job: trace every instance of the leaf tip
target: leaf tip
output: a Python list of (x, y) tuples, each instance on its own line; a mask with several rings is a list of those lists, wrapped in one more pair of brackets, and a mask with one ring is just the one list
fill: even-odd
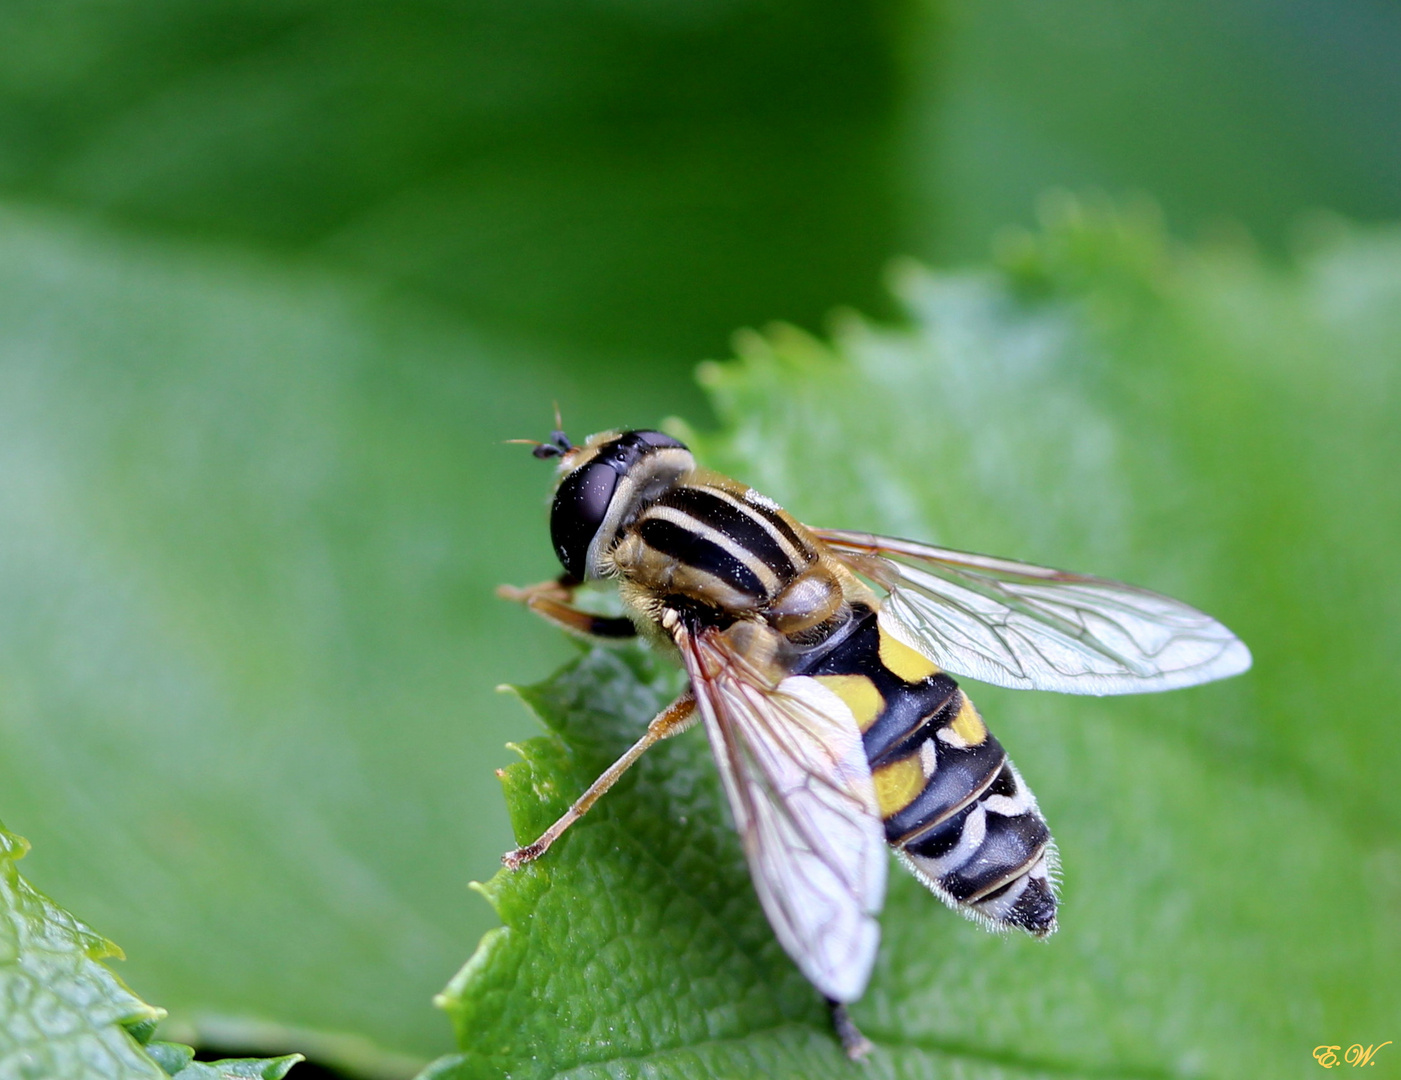
[(264, 1080), (282, 1080), (293, 1066), (306, 1060), (305, 1055), (298, 1053), (292, 1053), (268, 1061), (264, 1074)]
[(466, 1011), (471, 1001), (474, 984), (480, 979), (488, 977), (492, 960), (507, 944), (510, 938), (510, 927), (503, 926), (490, 929), (481, 938), (474, 952), (452, 978), (444, 989), (433, 997), (434, 1006), (450, 1014), (456, 1020)]
[(23, 837), (10, 832), (0, 822), (0, 857), (5, 857), (15, 861), (22, 859), (30, 850), (30, 843)]
[(696, 380), (699, 385), (708, 389), (714, 389), (721, 385), (724, 379), (724, 367), (719, 361), (708, 360), (702, 362), (696, 366), (694, 374)]
[(663, 419), (659, 428), (665, 433), (673, 436), (689, 446), (699, 441), (700, 437), (695, 428), (683, 418), (672, 415)]

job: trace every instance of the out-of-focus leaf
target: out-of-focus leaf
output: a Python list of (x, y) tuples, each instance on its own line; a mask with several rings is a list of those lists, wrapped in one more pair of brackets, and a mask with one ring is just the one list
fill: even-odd
[[(1333, 237), (1285, 271), (1237, 250), (1185, 251), (1163, 239), (1149, 215), (1064, 205), (1040, 234), (1010, 242), (996, 271), (965, 275), (902, 274), (910, 326), (891, 330), (849, 318), (828, 344), (785, 328), (740, 339), (741, 361), (705, 372), (726, 428), (696, 443), (704, 456), (777, 497), (806, 521), (904, 534), (1128, 578), (1198, 603), (1238, 630), (1255, 651), (1255, 670), (1228, 683), (1162, 695), (1100, 700), (969, 687), (1036, 793), (1059, 839), (1064, 868), (1062, 930), (1047, 943), (990, 935), (950, 914), (908, 876), (893, 881), (876, 975), (853, 1015), (878, 1045), (870, 1070), (881, 1077), (1316, 1076), (1315, 1045), (1384, 1042), (1401, 1009), (1398, 745), (1392, 735), (1401, 586), (1390, 571), (1401, 508), (1392, 474), (1401, 436), (1395, 358), (1401, 348), (1401, 238), (1368, 234)], [(490, 933), (444, 996), (463, 1051), (430, 1069), (431, 1077), (851, 1076), (815, 996), (777, 949), (744, 876), (701, 739), (693, 735), (665, 745), (540, 861), (485, 887), (506, 926)], [(531, 744), (505, 781), (518, 838), (532, 839), (633, 736), (666, 695), (637, 661), (598, 654), (525, 695), (556, 735)]]
[(565, 645), (491, 595), (495, 584), (545, 578), (555, 565), (544, 520), (550, 469), (501, 439), (545, 434), (558, 399), (573, 430), (652, 421), (673, 399), (641, 387), (601, 395), (592, 380), (421, 306), (388, 299), (367, 283), (215, 249), (182, 247), (74, 225), (69, 218), (10, 210), (0, 213), (0, 796), (5, 818), (37, 843), (28, 876), (125, 944), (131, 981), (168, 1008), (189, 1039), (274, 1053), (307, 1045), (248, 1038), (254, 1023), (356, 1036), (317, 1058), (363, 1062), (368, 1042), (422, 1059), (451, 1046), (448, 1024), (427, 1004), (491, 920), (466, 883), (489, 873), (510, 833), (489, 773), (503, 742), (519, 730), (519, 710), (491, 688), (565, 658)]
[(0, 826), (0, 1075), (10, 1080), (159, 1080), (166, 1075), (182, 1080), (280, 1080), (301, 1057), (295, 1054), (278, 1059), (192, 1063), (192, 1050), (169, 1043), (145, 1044), (164, 1012), (140, 1001), (101, 961), (123, 955), (119, 949), (31, 887), (19, 873), (15, 863), (28, 851), (28, 843)]
[(326, 0), (121, 0), (97, 5), (11, 0), (0, 37), (0, 190), (96, 211), (149, 232), (235, 239), (339, 257), (445, 299), (487, 325), (626, 352), (596, 377), (645, 375), (645, 361), (680, 379), (695, 356), (715, 353), (733, 326), (773, 316), (813, 323), (835, 302), (870, 302), (896, 230), (892, 179), (896, 12), (889, 4), (822, 0), (734, 0), (697, 6), (680, 0), (562, 4), (547, 0), (412, 0), (392, 5)]
[(908, 99), (907, 190), (912, 193), (906, 251), (977, 260), (993, 231), (1012, 221), (1028, 221), (1034, 202), (1046, 188), (1145, 190), (1161, 201), (1177, 228), (1238, 231), (1240, 222), (1278, 248), (1303, 209), (1323, 206), (1355, 218), (1384, 221), (1401, 217), (1401, 146), (1394, 119), (1401, 111), (1401, 8), (1369, 1), (1339, 5), (1323, 0), (1147, 0), (1125, 5), (1111, 0), (1068, 0), (1050, 6), (1031, 0), (955, 0), (944, 6), (937, 42), (921, 52)]

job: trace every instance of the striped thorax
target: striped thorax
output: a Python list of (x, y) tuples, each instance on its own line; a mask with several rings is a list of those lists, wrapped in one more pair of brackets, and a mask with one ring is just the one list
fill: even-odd
[(841, 612), (844, 596), (836, 571), (820, 558), (816, 541), (772, 501), (720, 475), (696, 471), (680, 479), (669, 491), (641, 509), (609, 557), (615, 574), (632, 586), (636, 598), (650, 609), (658, 604), (684, 607), (696, 617), (720, 627), (743, 617), (762, 618), (780, 633), (798, 642)]

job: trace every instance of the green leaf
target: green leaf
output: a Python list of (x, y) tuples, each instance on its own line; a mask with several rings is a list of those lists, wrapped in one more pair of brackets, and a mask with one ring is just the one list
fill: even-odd
[(915, 68), (906, 158), (915, 229), (901, 250), (980, 260), (989, 236), (1010, 221), (1031, 221), (1034, 202), (1048, 188), (1150, 191), (1179, 229), (1230, 232), (1244, 227), (1278, 251), (1304, 208), (1326, 207), (1360, 220), (1385, 221), (1401, 217), (1401, 186), (1392, 124), (1401, 102), (1401, 70), (1391, 61), (1401, 44), (1401, 14), (1393, 5), (1361, 4), (1321, 8), (1311, 0), (1227, 4), (1150, 2), (1126, 5), (1094, 0), (1064, 0), (1051, 8), (1015, 0), (947, 4), (939, 40), (926, 55), (939, 58)]
[[(1392, 570), (1401, 506), (1393, 471), (1401, 441), (1401, 236), (1337, 231), (1283, 270), (1239, 249), (1183, 249), (1162, 236), (1149, 212), (1058, 204), (1040, 234), (1009, 238), (995, 270), (957, 276), (906, 269), (897, 280), (910, 324), (888, 329), (848, 317), (826, 343), (786, 328), (740, 337), (740, 360), (704, 372), (726, 428), (696, 442), (704, 458), (757, 485), (809, 522), (890, 532), (1126, 578), (1182, 597), (1225, 619), (1255, 649), (1255, 670), (1230, 682), (1168, 694), (1100, 700), (969, 687), (1037, 795), (1058, 839), (1064, 866), (1062, 929), (1048, 942), (991, 935), (952, 915), (907, 875), (892, 880), (876, 976), (853, 1016), (878, 1046), (870, 1069), (880, 1076), (1315, 1076), (1314, 1045), (1385, 1042), (1401, 1010), (1399, 746), (1389, 718), (1398, 692), (1401, 583)], [(775, 945), (747, 881), (701, 736), (694, 732), (656, 750), (540, 861), (483, 887), (502, 919), (443, 996), (462, 1050), (427, 1073), (434, 1077), (851, 1077), (815, 995)], [(504, 778), (518, 840), (532, 840), (636, 733), (675, 687), (648, 656), (598, 652), (523, 696), (551, 729)]]
[(509, 832), (490, 774), (502, 743), (519, 731), (518, 710), (491, 689), (570, 655), (557, 636), (491, 595), (497, 583), (535, 581), (552, 563), (543, 502), (550, 469), (504, 439), (545, 433), (556, 396), (579, 427), (652, 420), (673, 398), (636, 386), (621, 396), (583, 372), (560, 372), (537, 350), (499, 339), (358, 279), (218, 248), (159, 243), (14, 206), (0, 208), (0, 781), (0, 812), (37, 845), (26, 876), (125, 945), (129, 980), (167, 1008), (186, 1040), (267, 1053), (312, 1045), (301, 1032), (315, 1030), (318, 1060), (391, 1067), (401, 1076), (452, 1045), (450, 1027), (429, 1003), (492, 919), (466, 887), (493, 867)]
[[(547, 856), (516, 873), (503, 872), (481, 889), (506, 925), (489, 933), (441, 998), (456, 1028), (463, 1056), (439, 1062), (427, 1075), (455, 1078), (500, 1076), (615, 1075), (622, 1062), (644, 1059), (662, 1075), (754, 1073), (763, 1062), (804, 1062), (818, 1069), (831, 1048), (821, 1029), (825, 1009), (778, 947), (757, 909), (738, 842), (720, 805), (718, 783), (703, 737), (697, 729), (656, 747)], [(672, 664), (638, 647), (618, 651), (594, 650), (545, 683), (518, 692), (553, 733), (520, 747), (524, 761), (504, 769), (503, 780), (518, 840), (534, 839), (685, 684)]]
[(283, 1055), (275, 1058), (257, 1058), (225, 1059), (211, 1062), (195, 1061), (193, 1048), (179, 1044), (167, 1042), (150, 1042), (143, 1045), (147, 1055), (160, 1066), (164, 1073), (175, 1080), (282, 1080), (293, 1066), (304, 1059), (302, 1054)]
[(0, 827), (0, 1075), (49, 1080), (103, 1076), (116, 1080), (145, 1080), (162, 1075), (129, 1034), (125, 1027), (164, 1015), (138, 999), (99, 960), (123, 954), (114, 946), (30, 887), (19, 874), (16, 863), (28, 850), (27, 842)]
[(683, 380), (694, 355), (719, 347), (732, 326), (760, 317), (817, 320), (836, 298), (869, 300), (895, 228), (890, 125), (897, 85), (892, 22), (880, 7), (833, 0), (740, 0), (701, 7), (676, 0), (572, 6), (537, 0), (379, 5), (321, 0), (258, 4), (237, 0), (116, 0), (96, 6), (10, 0), (0, 49), (0, 190), (53, 205), (77, 206), (154, 236), (216, 237), (351, 265), (444, 300), (482, 324), (614, 351), (611, 361), (643, 379), (662, 356), (667, 379)]
[(276, 1059), (192, 1063), (193, 1050), (170, 1043), (146, 1043), (164, 1012), (139, 1000), (100, 960), (123, 956), (119, 949), (27, 884), (15, 865), (28, 852), (28, 843), (0, 826), (0, 1076), (17, 1080), (156, 1080), (169, 1075), (184, 1080), (280, 1080), (302, 1056), (291, 1055)]
[(98, 5), (16, 0), (0, 17), (0, 813), (39, 845), (29, 874), (129, 947), (129, 972), (195, 1041), (260, 1048), (315, 1032), (320, 1059), (403, 1072), (452, 1046), (447, 1022), (426, 1004), (491, 920), (466, 883), (489, 873), (509, 831), (487, 771), (519, 718), (490, 688), (567, 655), (563, 644), (492, 597), (496, 583), (531, 581), (553, 563), (542, 519), (544, 467), (501, 440), (544, 434), (556, 399), (574, 432), (705, 408), (688, 370), (739, 322), (776, 315), (814, 322), (836, 299), (871, 298), (896, 225), (889, 128), (896, 87), (891, 24), (878, 9), (831, 0), (561, 4), (115, 1)]
[(244, 1058), (240, 1059), (228, 1059), (212, 1062), (191, 1061), (178, 1071), (169, 1074), (176, 1080), (281, 1080), (296, 1063), (302, 1059), (302, 1055), (285, 1055), (277, 1058), (267, 1059)]

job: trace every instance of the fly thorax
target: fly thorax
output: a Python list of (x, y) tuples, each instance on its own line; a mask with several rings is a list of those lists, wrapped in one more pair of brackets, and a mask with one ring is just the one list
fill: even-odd
[[(684, 478), (639, 511), (610, 557), (615, 573), (693, 607), (698, 605), (715, 611), (726, 620), (762, 614), (817, 562), (815, 547), (798, 526), (771, 502), (729, 481), (702, 472)], [(814, 603), (818, 598), (814, 592), (807, 599)]]
[(707, 563), (696, 564), (648, 542), (642, 529), (628, 530), (607, 557), (611, 572), (633, 588), (628, 591), (649, 594), (668, 606), (695, 612), (707, 610), (714, 612), (713, 621), (727, 622), (755, 611), (762, 599), (743, 584), (737, 585), (731, 576), (713, 571)]

